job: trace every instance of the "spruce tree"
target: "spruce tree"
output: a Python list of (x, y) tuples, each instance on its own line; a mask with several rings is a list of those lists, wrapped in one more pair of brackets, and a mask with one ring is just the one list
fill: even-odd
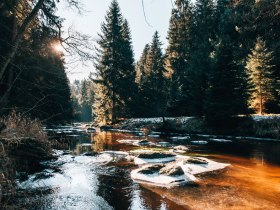
[(159, 39), (159, 33), (155, 31), (146, 60), (144, 67), (144, 71), (142, 75), (142, 79), (140, 85), (141, 90), (141, 95), (143, 98), (143, 103), (144, 115), (149, 116), (164, 116), (166, 113), (167, 97), (166, 82), (164, 65), (163, 58), (163, 54), (161, 48), (161, 43)]
[(123, 56), (122, 58), (120, 71), (118, 72), (119, 74), (118, 87), (119, 85), (118, 92), (123, 103), (120, 105), (122, 106), (118, 109), (123, 113), (120, 113), (122, 117), (125, 117), (130, 116), (133, 114), (135, 107), (134, 101), (136, 96), (136, 82), (135, 84), (136, 73), (134, 63), (134, 54), (132, 46), (131, 34), (129, 26), (127, 21), (126, 18), (123, 22), (122, 29), (122, 40), (123, 42), (120, 50), (121, 50), (120, 54)]
[(213, 54), (213, 65), (210, 73), (209, 74), (209, 85), (205, 105), (205, 114), (207, 122), (214, 126), (227, 126), (227, 122), (229, 122), (231, 118), (237, 115), (247, 107), (247, 100), (246, 96), (247, 90), (242, 88), (246, 85), (246, 80), (243, 76), (242, 70), (235, 55), (238, 49), (238, 37), (239, 35), (235, 28), (233, 21), (233, 6), (229, 0), (218, 0), (215, 14), (216, 14), (217, 25), (215, 43), (215, 50)]
[(188, 78), (189, 74), (188, 65), (190, 53), (190, 21), (192, 14), (192, 9), (189, 0), (177, 0), (175, 3), (175, 8), (173, 8), (171, 16), (169, 25), (168, 38), (168, 46), (166, 52), (165, 67), (168, 72), (170, 80), (169, 101), (172, 114), (182, 115), (187, 113), (187, 109), (189, 101), (189, 92), (190, 90)]
[(145, 77), (146, 73), (147, 73), (145, 68), (146, 66), (148, 53), (149, 53), (150, 48), (149, 44), (146, 44), (139, 60), (136, 65), (135, 70), (136, 68), (136, 82), (138, 85), (138, 86), (142, 84), (145, 79)]
[(99, 122), (108, 123), (112, 123), (116, 122), (117, 118), (125, 116), (128, 110), (128, 103), (132, 98), (133, 91), (130, 92), (128, 88), (133, 88), (135, 79), (135, 76), (133, 54), (131, 42), (131, 37), (127, 21), (124, 20), (121, 14), (119, 6), (116, 0), (113, 0), (105, 19), (105, 23), (102, 24), (101, 29), (101, 33), (97, 42), (98, 46), (97, 49), (96, 66), (97, 74), (94, 80), (97, 84), (95, 86), (96, 93), (94, 109), (95, 107), (95, 113), (98, 117)]
[(274, 94), (274, 89), (276, 81), (273, 75), (273, 66), (271, 63), (273, 59), (273, 55), (266, 46), (265, 42), (258, 36), (255, 46), (251, 51), (251, 53), (248, 57), (246, 66), (250, 78), (250, 82), (252, 87), (251, 92), (251, 97), (249, 102), (252, 109), (258, 110), (258, 114), (263, 114), (265, 110), (265, 104), (271, 101), (275, 100)]

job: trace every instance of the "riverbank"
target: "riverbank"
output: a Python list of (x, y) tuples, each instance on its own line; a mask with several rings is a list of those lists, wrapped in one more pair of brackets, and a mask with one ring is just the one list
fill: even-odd
[(26, 117), (21, 116), (23, 115), (13, 112), (11, 114), (0, 119), (1, 128), (0, 133), (0, 202), (5, 210), (6, 206), (17, 193), (15, 180), (24, 178), (28, 176), (28, 174), (42, 170), (41, 161), (49, 160), (54, 158), (50, 142), (46, 134), (43, 130), (42, 124), (39, 121)]
[(176, 133), (186, 134), (199, 137), (222, 138), (240, 139), (253, 140), (280, 140), (280, 116), (256, 116), (249, 116), (237, 117), (233, 122), (229, 124), (227, 128), (213, 128), (209, 127), (203, 118), (191, 117), (187, 117), (165, 118), (165, 123), (163, 118), (134, 118), (125, 120), (113, 126), (116, 129), (133, 130), (137, 129), (141, 129), (148, 132), (155, 131), (161, 132)]

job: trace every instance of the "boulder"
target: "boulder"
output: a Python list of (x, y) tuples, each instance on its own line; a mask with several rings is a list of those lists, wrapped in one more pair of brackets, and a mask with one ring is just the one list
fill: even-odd
[(161, 168), (159, 172), (161, 175), (172, 176), (179, 176), (184, 175), (184, 171), (182, 170), (181, 166), (179, 166), (175, 164), (170, 163), (172, 164), (167, 164), (165, 167)]
[(139, 173), (144, 174), (149, 174), (158, 173), (164, 166), (164, 164), (157, 164), (153, 165), (150, 165), (146, 167), (143, 167), (140, 171), (139, 169)]
[(175, 155), (173, 154), (165, 153), (155, 152), (152, 152), (148, 153), (142, 153), (137, 156), (138, 158), (149, 159), (159, 159), (164, 158), (175, 157)]
[(145, 140), (140, 140), (137, 144), (140, 146), (147, 146), (151, 143), (149, 141)]
[(185, 159), (185, 163), (194, 164), (208, 164), (208, 162), (206, 160), (198, 158), (193, 157), (191, 158), (190, 158), (186, 160)]

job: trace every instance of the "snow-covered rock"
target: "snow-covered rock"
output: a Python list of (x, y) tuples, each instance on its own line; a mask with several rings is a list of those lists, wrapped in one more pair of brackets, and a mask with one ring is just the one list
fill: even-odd
[[(177, 165), (168, 166), (168, 170), (167, 167), (158, 166), (154, 167), (149, 165), (144, 166), (131, 172), (131, 177), (135, 182), (142, 183), (146, 183), (159, 186), (168, 187), (178, 186), (183, 185), (194, 182), (196, 179), (194, 176), (188, 173), (184, 173), (182, 169), (177, 169), (181, 167)], [(152, 167), (155, 170), (147, 170)], [(179, 175), (176, 175), (175, 171), (177, 171)], [(167, 175), (169, 173), (172, 175)]]
[(175, 137), (171, 137), (169, 138), (175, 141), (189, 140), (190, 138), (190, 136), (173, 136)]
[(158, 142), (156, 145), (160, 147), (169, 147), (172, 145), (168, 142)]
[(135, 164), (141, 165), (139, 164), (156, 163), (163, 163), (175, 161), (175, 157), (177, 157), (173, 154), (166, 153), (152, 152), (146, 152), (138, 155), (134, 160)]
[(174, 149), (179, 150), (187, 151), (190, 149), (188, 147), (181, 145), (177, 145), (179, 146), (175, 146)]
[(188, 148), (187, 147), (182, 145), (177, 145), (179, 146), (176, 146), (169, 150), (170, 152), (177, 153), (181, 153), (182, 154), (187, 152), (188, 150)]
[(165, 164), (167, 165), (159, 170), (159, 174), (169, 176), (179, 176), (184, 175), (184, 172), (180, 166), (176, 164), (172, 163), (168, 164)]
[(199, 157), (200, 160), (208, 163), (193, 163), (186, 160), (191, 159), (191, 157), (181, 157), (182, 159), (176, 163), (181, 166), (185, 173), (189, 173), (193, 175), (199, 174), (202, 173), (223, 169), (231, 164), (229, 164), (216, 162), (206, 158)]
[(147, 139), (139, 140), (135, 140), (131, 139), (129, 140), (116, 140), (120, 143), (131, 144), (131, 145), (140, 146), (147, 146), (151, 144), (152, 143), (146, 140)]
[(220, 139), (214, 138), (209, 140), (217, 142), (223, 142), (227, 143), (228, 142), (232, 142), (232, 140), (222, 139)]
[(208, 142), (209, 141), (199, 140), (197, 141), (191, 141), (191, 143), (196, 144), (207, 144)]

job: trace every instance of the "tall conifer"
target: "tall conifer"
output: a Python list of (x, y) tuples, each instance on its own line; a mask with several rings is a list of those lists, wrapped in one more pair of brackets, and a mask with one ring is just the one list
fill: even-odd
[(127, 21), (123, 19), (120, 10), (119, 5), (116, 0), (113, 0), (105, 19), (105, 23), (102, 24), (101, 29), (101, 33), (97, 42), (98, 46), (97, 48), (96, 65), (97, 74), (94, 80), (96, 83), (96, 93), (94, 109), (95, 111), (95, 115), (98, 115), (98, 121), (104, 123), (112, 123), (116, 122), (117, 118), (125, 116), (129, 109), (128, 105), (132, 98), (131, 94), (135, 91), (129, 91), (128, 87), (133, 90), (135, 78), (134, 63), (130, 32)]
[(190, 90), (189, 81), (189, 70), (188, 68), (190, 52), (190, 21), (192, 13), (192, 9), (189, 0), (177, 0), (175, 3), (175, 7), (172, 12), (169, 25), (168, 38), (168, 46), (166, 52), (165, 67), (168, 72), (170, 89), (169, 92), (170, 97), (169, 98), (171, 111), (173, 114), (177, 114), (182, 115), (187, 113), (187, 109), (188, 107)]

